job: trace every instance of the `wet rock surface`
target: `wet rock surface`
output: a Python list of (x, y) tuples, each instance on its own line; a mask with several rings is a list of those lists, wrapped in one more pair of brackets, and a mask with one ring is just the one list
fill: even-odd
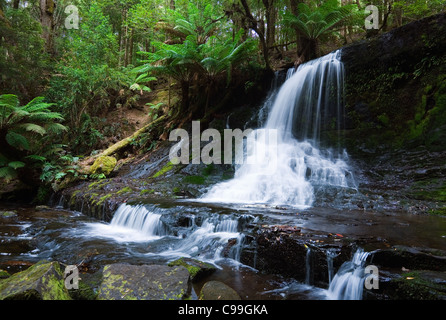
[(20, 272), (0, 281), (0, 300), (72, 300), (65, 286), (63, 273), (58, 262), (41, 261), (24, 271)]
[(183, 266), (170, 267), (163, 265), (141, 265), (139, 266), (127, 264), (112, 264), (104, 266), (103, 273), (103, 279), (98, 291), (98, 300), (179, 300), (187, 298), (191, 294), (191, 289), (189, 281), (189, 271)]
[(199, 299), (202, 300), (241, 300), (241, 299), (237, 292), (233, 289), (227, 285), (219, 281), (207, 281), (203, 286), (200, 292)]

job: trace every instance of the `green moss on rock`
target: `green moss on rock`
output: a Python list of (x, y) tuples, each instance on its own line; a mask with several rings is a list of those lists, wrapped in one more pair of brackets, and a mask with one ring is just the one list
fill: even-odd
[(37, 300), (72, 300), (67, 290), (65, 287), (63, 275), (58, 262), (41, 261), (26, 270), (15, 274), (8, 278), (0, 281), (0, 300), (26, 300), (30, 299)]
[(169, 161), (166, 165), (152, 176), (152, 178), (156, 178), (163, 175), (168, 172), (172, 170), (173, 169), (175, 165), (171, 162)]
[(190, 275), (192, 281), (196, 281), (203, 277), (212, 273), (217, 269), (214, 266), (204, 262), (195, 259), (187, 258), (182, 257), (174, 261), (169, 262), (168, 266), (181, 266), (185, 267), (188, 271)]
[(89, 174), (103, 174), (107, 176), (108, 175), (113, 171), (117, 163), (117, 161), (115, 157), (109, 156), (102, 156), (98, 158), (97, 158), (91, 167), (89, 171)]

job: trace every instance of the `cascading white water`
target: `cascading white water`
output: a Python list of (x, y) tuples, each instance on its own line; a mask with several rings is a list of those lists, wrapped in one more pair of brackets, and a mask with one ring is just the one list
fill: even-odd
[[(212, 263), (226, 256), (236, 261), (240, 261), (240, 256), (244, 235), (238, 231), (239, 225), (239, 220), (235, 218), (213, 216), (204, 220), (201, 226), (197, 227), (193, 232), (167, 250), (156, 254), (166, 257), (175, 258), (179, 256), (188, 257), (195, 257), (199, 256), (201, 261), (207, 261)], [(225, 255), (223, 250), (229, 250)], [(229, 241), (233, 241), (232, 245)]]
[[(245, 160), (241, 165), (237, 166), (234, 179), (216, 184), (200, 198), (205, 202), (283, 204), (304, 208), (311, 206), (314, 201), (314, 186), (332, 186), (346, 188), (355, 188), (355, 182), (344, 157), (345, 153), (334, 154), (328, 151), (323, 151), (318, 148), (321, 128), (340, 129), (341, 119), (344, 73), (343, 65), (340, 60), (340, 50), (318, 59), (304, 64), (294, 72), (289, 72), (286, 80), (275, 97), (264, 128), (255, 130), (247, 141)], [(271, 130), (275, 132), (277, 139), (269, 139)]]
[(122, 204), (116, 211), (110, 224), (113, 227), (121, 227), (135, 230), (136, 231), (141, 232), (149, 236), (161, 236), (168, 235), (163, 224), (160, 219), (162, 215), (153, 212), (148, 210), (145, 206), (141, 205), (135, 206), (131, 206), (126, 204)]
[(110, 223), (87, 223), (84, 235), (113, 239), (118, 242), (136, 242), (159, 241), (163, 243), (156, 250), (147, 252), (147, 255), (167, 258), (188, 257), (200, 257), (200, 260), (211, 262), (227, 257), (239, 262), (244, 236), (241, 232), (244, 223), (252, 218), (248, 215), (235, 216), (223, 215), (213, 215), (205, 216), (199, 224), (194, 218), (190, 226), (180, 228), (180, 231), (172, 232), (172, 226), (167, 226), (162, 219), (164, 214), (171, 216), (172, 210), (155, 206), (121, 204), (116, 211)]
[(366, 276), (364, 272), (366, 260), (369, 255), (369, 253), (360, 248), (355, 253), (351, 261), (344, 262), (341, 266), (331, 282), (327, 294), (328, 298), (334, 300), (362, 300), (365, 278)]
[(133, 206), (124, 203), (119, 206), (115, 213), (113, 218), (109, 224), (103, 223), (88, 223), (86, 233), (100, 237), (109, 238), (119, 242), (144, 242), (157, 240), (169, 234), (161, 219), (162, 215), (160, 212), (149, 211), (144, 205)]

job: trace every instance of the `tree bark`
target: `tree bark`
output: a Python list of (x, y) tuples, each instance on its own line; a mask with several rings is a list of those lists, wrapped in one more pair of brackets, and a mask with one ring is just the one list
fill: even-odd
[(244, 10), (244, 14), (248, 20), (250, 28), (258, 34), (262, 50), (266, 68), (267, 70), (271, 70), (271, 68), (269, 60), (269, 50), (266, 42), (266, 38), (264, 33), (259, 26), (258, 22), (253, 16), (251, 12), (248, 4), (246, 0), (240, 0)]
[[(300, 31), (296, 28), (295, 27), (296, 37), (296, 41), (297, 45), (296, 52), (297, 57), (296, 58), (296, 63), (300, 63), (304, 61), (308, 60), (307, 54), (306, 53), (308, 50), (308, 41), (301, 36)], [(303, 3), (305, 1), (301, 0), (290, 0), (290, 5), (291, 13), (296, 16), (299, 14), (298, 9), (298, 7), (299, 3)]]
[(274, 6), (274, 1), (276, 0), (262, 0), (266, 10), (266, 43), (268, 48), (269, 48), (273, 46), (275, 41), (275, 32), (276, 14), (276, 10)]
[(54, 14), (56, 5), (53, 0), (39, 0), (40, 10), (40, 20), (42, 27), (43, 31), (42, 36), (45, 42), (45, 48), (48, 53), (53, 54), (53, 41), (54, 19)]

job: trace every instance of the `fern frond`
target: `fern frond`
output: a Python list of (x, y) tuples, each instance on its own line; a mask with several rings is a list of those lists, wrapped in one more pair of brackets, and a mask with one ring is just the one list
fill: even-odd
[(14, 162), (9, 162), (8, 165), (10, 167), (16, 170), (16, 169), (23, 168), (25, 165), (25, 163), (20, 161), (12, 161)]
[(15, 179), (18, 176), (16, 170), (15, 170), (12, 168), (7, 166), (5, 167), (1, 167), (0, 170), (0, 178), (2, 178), (8, 181)]
[(30, 149), (30, 146), (28, 141), (27, 138), (22, 135), (12, 131), (9, 131), (6, 136), (6, 140), (8, 143), (8, 144), (17, 149), (21, 149), (28, 150)]
[(17, 126), (17, 128), (21, 128), (25, 130), (25, 131), (32, 132), (39, 134), (42, 136), (46, 134), (46, 130), (42, 126), (32, 123), (25, 123)]

